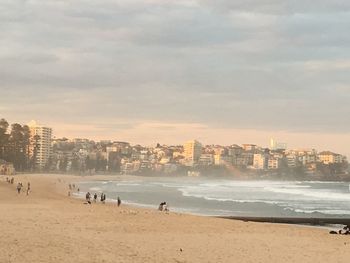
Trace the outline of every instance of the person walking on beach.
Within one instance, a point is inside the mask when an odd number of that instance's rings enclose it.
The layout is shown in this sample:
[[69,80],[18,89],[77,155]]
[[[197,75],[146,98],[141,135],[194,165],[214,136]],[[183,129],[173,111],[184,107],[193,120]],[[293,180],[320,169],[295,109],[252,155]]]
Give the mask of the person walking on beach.
[[96,193],[94,195],[94,203],[98,202],[97,201],[97,197],[98,197]]
[[21,183],[18,183],[17,186],[17,190],[18,194],[20,194],[22,186]]
[[117,202],[118,207],[120,207],[121,203],[121,200],[119,196],[118,195]]

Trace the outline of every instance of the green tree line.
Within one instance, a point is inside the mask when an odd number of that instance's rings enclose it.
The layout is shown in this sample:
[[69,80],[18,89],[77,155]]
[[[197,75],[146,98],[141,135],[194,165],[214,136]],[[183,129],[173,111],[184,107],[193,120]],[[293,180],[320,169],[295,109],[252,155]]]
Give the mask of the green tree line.
[[29,127],[27,125],[23,125],[16,123],[10,125],[3,117],[0,121],[0,159],[13,163],[14,166],[17,171],[21,171],[34,170],[36,169],[35,161],[39,146],[39,141],[40,137],[36,135],[33,137],[31,136]]

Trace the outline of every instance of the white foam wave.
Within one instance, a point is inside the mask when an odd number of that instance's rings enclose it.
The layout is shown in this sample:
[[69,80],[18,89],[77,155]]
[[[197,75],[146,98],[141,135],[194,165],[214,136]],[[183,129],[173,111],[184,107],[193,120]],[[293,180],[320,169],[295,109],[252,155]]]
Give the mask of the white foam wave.
[[346,193],[339,193],[321,189],[313,190],[305,190],[289,188],[282,188],[268,187],[264,187],[265,191],[276,193],[291,195],[297,196],[310,197],[317,200],[323,200],[344,201],[350,201],[350,194]]

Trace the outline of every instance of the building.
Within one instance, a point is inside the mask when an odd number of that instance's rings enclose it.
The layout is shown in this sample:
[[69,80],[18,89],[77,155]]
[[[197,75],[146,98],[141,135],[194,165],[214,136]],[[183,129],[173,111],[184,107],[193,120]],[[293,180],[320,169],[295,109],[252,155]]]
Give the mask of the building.
[[246,151],[250,151],[254,152],[256,150],[257,146],[258,145],[250,144],[243,144],[242,146],[245,152]]
[[285,150],[287,149],[287,145],[286,143],[278,142],[274,139],[272,137],[270,140],[270,149],[273,150]]
[[48,127],[40,126],[37,122],[32,120],[28,125],[30,129],[31,137],[31,144],[30,151],[31,155],[34,159],[36,166],[41,169],[45,167],[48,163],[52,155],[52,129]]
[[193,165],[198,163],[198,159],[199,160],[202,153],[202,147],[201,143],[195,140],[190,140],[192,141],[187,141],[184,145],[184,153],[185,161],[188,166],[193,166]]
[[325,164],[340,163],[344,162],[343,161],[343,156],[339,154],[334,153],[329,151],[325,151],[320,153],[319,154],[318,156],[320,161],[321,162]]
[[280,166],[280,159],[278,158],[269,158],[268,161],[268,169],[270,170],[274,170],[279,168]]
[[254,169],[261,170],[267,169],[268,167],[268,159],[266,155],[264,154],[254,154],[253,165]]
[[214,164],[214,158],[213,154],[203,154],[200,156],[199,163],[201,165],[206,166],[210,166]]

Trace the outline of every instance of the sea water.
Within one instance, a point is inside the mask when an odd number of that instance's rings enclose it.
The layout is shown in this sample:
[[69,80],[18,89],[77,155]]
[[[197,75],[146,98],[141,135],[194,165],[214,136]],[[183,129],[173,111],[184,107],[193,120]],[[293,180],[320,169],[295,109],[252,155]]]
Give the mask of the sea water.
[[84,193],[89,190],[91,194],[104,192],[109,200],[116,200],[119,195],[124,203],[132,204],[156,209],[161,202],[166,201],[172,211],[184,212],[193,214],[225,216],[248,216],[289,217],[325,217],[346,218],[350,217],[350,197],[349,184],[345,182],[294,181],[254,181],[220,180],[197,178],[158,178],[137,177],[127,180],[120,179],[113,181],[90,181],[77,183]]

